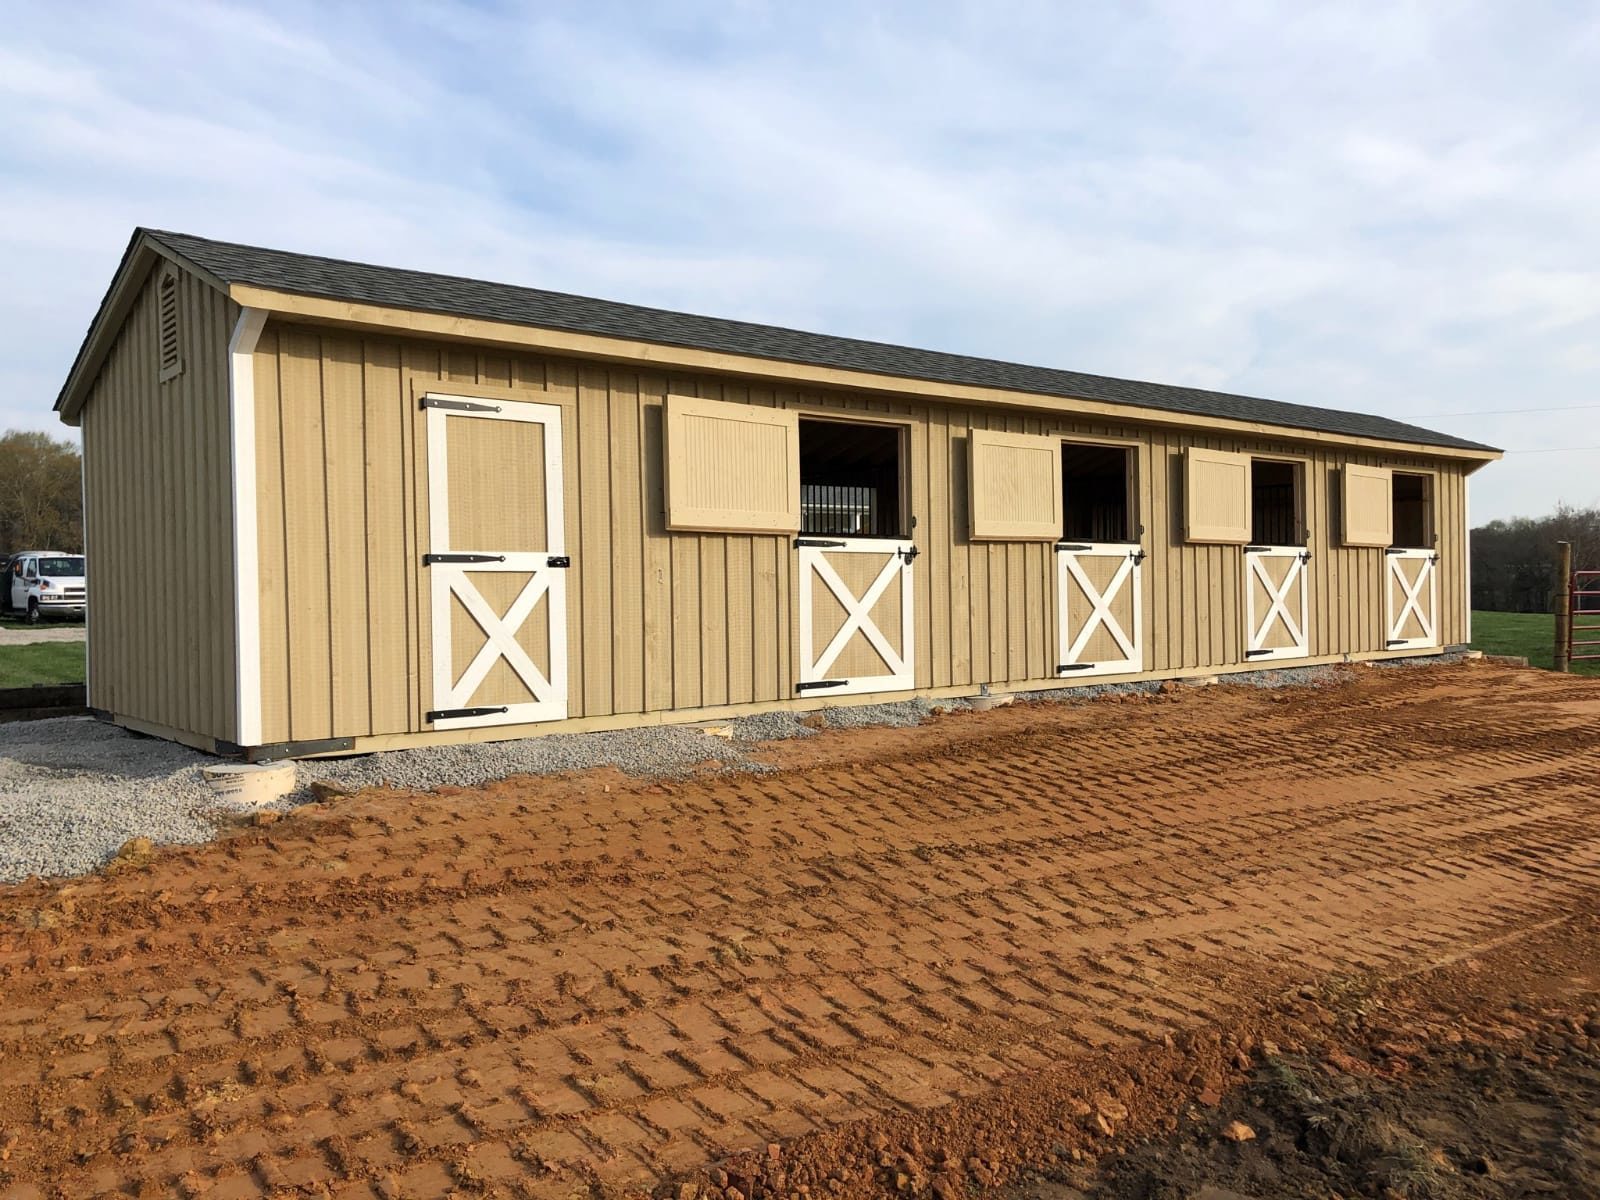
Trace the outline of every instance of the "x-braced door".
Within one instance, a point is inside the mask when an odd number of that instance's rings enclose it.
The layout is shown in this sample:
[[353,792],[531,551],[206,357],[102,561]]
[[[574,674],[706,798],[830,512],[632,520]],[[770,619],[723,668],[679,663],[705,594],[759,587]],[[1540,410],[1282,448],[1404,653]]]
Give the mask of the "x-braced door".
[[1142,649],[1142,563],[1146,554],[1140,546],[1127,544],[1057,542],[1056,547],[1058,583],[1058,676],[1067,677],[1139,672],[1144,669]]
[[430,575],[432,702],[425,718],[435,730],[556,720],[567,716],[565,581],[561,415],[558,406],[432,394],[423,398],[427,432],[429,539],[423,562]]
[[912,689],[914,685],[914,660],[912,564],[918,552],[912,541],[897,539],[831,539],[803,537],[796,539],[799,575],[799,668],[796,690],[802,694],[845,694]]
[[1301,546],[1246,546],[1244,554],[1245,570],[1246,658],[1253,659],[1296,658],[1308,655],[1308,594],[1306,570],[1312,554]]
[[1385,589],[1386,599],[1386,649],[1438,646],[1437,567],[1439,555],[1431,550],[1388,549],[1386,553]]

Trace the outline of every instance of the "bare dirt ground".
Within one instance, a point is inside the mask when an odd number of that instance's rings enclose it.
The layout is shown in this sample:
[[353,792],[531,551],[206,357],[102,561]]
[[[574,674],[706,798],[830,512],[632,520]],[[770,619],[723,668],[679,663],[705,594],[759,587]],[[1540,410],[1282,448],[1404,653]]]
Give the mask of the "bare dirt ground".
[[[130,858],[103,877],[0,889],[0,1198],[121,1195],[550,1196],[648,1190],[740,1200],[909,1193],[952,1200],[976,1187],[1046,1188],[1108,1196],[1225,1195],[1241,1186],[1220,1157],[1170,1181],[1112,1171],[1213,1145],[1219,1116],[1241,1112],[1263,1132],[1227,1153],[1266,1155],[1305,1097],[1268,1109],[1251,1099],[1276,1069],[1362,1080],[1427,1077],[1432,1044],[1475,1046],[1509,1028],[1536,1051],[1546,1028],[1566,1031],[1573,1070],[1592,1070],[1590,1021],[1600,1008],[1600,683],[1481,664],[1355,672],[1340,687],[1272,692],[1222,687],[1078,706],[1038,705],[947,717],[916,729],[839,731],[771,748],[778,772],[643,782],[601,772],[430,794],[367,792],[199,847]],[[1341,1194],[1428,1195],[1397,1175]],[[1531,998],[1546,1006],[1511,1022],[1506,1005]],[[1593,1180],[1554,1194],[1600,1195]]]

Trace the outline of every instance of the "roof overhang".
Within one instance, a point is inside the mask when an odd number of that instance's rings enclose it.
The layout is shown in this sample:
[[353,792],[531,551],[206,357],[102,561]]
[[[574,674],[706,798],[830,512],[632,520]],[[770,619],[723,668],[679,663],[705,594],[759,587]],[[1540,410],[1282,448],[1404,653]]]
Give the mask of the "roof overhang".
[[524,324],[333,299],[234,282],[225,289],[235,303],[299,322],[354,328],[364,332],[416,336],[595,359],[654,369],[737,375],[785,385],[835,388],[898,398],[1036,410],[1041,412],[1209,431],[1456,461],[1471,471],[1502,457],[1502,451],[1370,438],[1296,427],[1201,415],[1137,405],[921,379],[539,327]]
[[224,282],[150,237],[146,231],[139,229],[132,237],[79,349],[53,408],[65,424],[76,426],[79,422],[79,414],[107,356],[152,270],[161,262],[173,262],[223,292],[229,290]]

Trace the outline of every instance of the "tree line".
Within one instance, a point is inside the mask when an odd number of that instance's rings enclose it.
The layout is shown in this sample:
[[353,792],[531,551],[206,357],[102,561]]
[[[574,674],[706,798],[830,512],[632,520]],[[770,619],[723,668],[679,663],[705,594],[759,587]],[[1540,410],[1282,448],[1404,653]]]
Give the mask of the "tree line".
[[82,553],[83,542],[81,455],[77,446],[69,441],[59,441],[42,432],[13,430],[0,435],[0,556],[32,548]]
[[1472,560],[1472,608],[1480,610],[1518,612],[1551,612],[1558,586],[1556,566],[1557,542],[1571,542],[1573,565],[1575,569],[1600,569],[1600,508],[1581,509],[1561,504],[1552,514],[1542,517],[1494,521],[1470,531]]

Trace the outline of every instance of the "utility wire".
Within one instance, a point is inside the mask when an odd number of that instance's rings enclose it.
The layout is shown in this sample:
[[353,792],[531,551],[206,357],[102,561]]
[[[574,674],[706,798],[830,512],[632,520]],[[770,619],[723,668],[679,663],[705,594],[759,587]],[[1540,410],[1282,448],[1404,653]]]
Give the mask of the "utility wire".
[[1407,419],[1433,419],[1449,417],[1461,417],[1495,415],[1516,415],[1532,413],[1588,411],[1600,409],[1600,405],[1538,407],[1502,410],[1479,410],[1463,412],[1444,412],[1418,415]]

